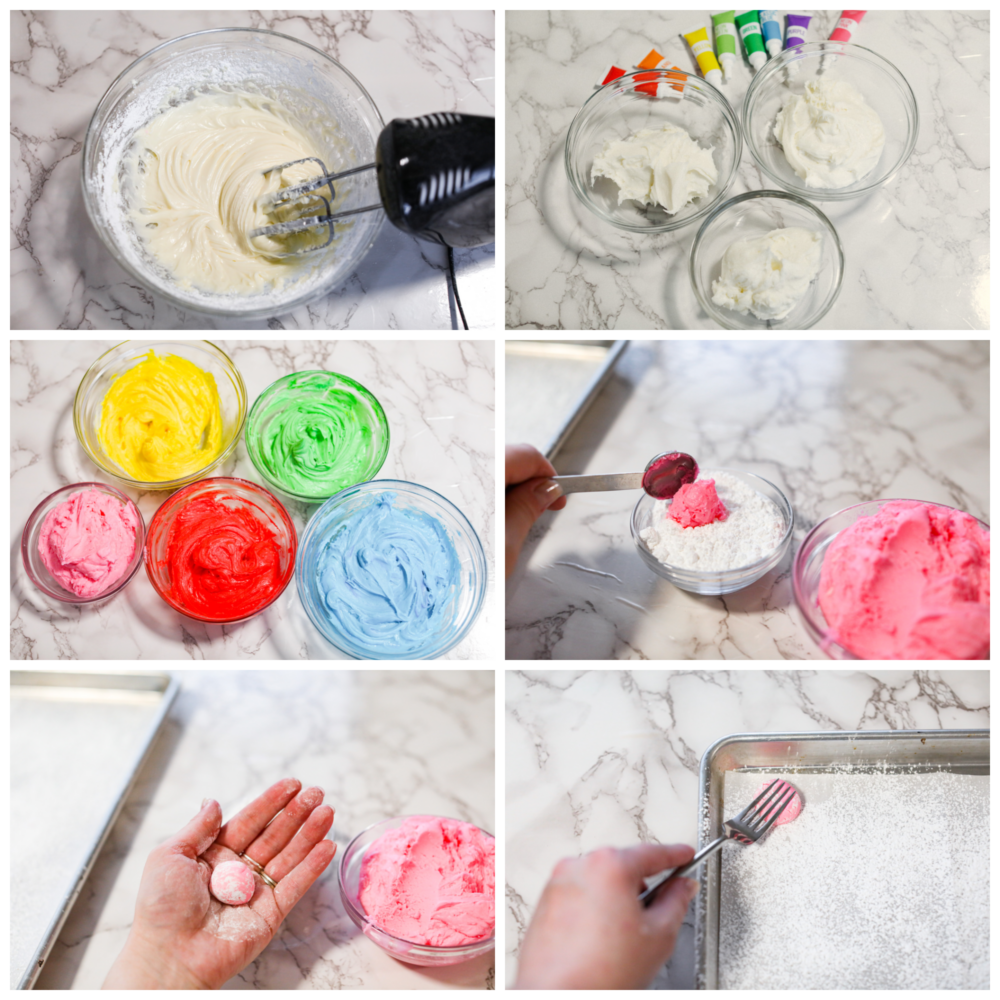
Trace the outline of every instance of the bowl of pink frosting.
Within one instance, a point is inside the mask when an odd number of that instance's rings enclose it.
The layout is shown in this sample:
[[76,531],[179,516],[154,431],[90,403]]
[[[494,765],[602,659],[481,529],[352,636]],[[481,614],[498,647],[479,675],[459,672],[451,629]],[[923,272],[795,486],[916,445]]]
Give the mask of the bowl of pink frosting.
[[473,824],[448,817],[417,815],[395,817],[373,824],[355,837],[342,855],[339,871],[340,894],[346,911],[359,929],[387,953],[406,963],[423,966],[455,965],[488,953],[495,947],[495,838]]
[[32,583],[46,595],[65,603],[84,604],[112,597],[126,586],[142,564],[145,527],[141,514],[132,499],[116,488],[96,481],[68,485],[51,494],[34,509],[23,530],[21,544],[22,562]]
[[792,588],[808,633],[832,659],[984,659],[989,657],[990,581],[990,526],[970,514],[945,505],[906,499],[886,499],[852,505],[821,521],[804,539],[794,561]]

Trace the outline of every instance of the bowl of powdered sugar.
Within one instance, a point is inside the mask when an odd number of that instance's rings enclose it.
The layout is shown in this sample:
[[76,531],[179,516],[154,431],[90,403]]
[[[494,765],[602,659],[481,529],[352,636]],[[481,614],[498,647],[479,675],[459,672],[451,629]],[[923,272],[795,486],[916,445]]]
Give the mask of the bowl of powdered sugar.
[[687,527],[669,515],[675,499],[657,500],[644,494],[634,508],[631,519],[631,533],[639,555],[650,569],[683,590],[704,595],[720,595],[743,589],[758,580],[778,565],[788,550],[793,526],[793,513],[787,498],[774,484],[752,473],[726,469],[708,470],[702,469],[697,482],[712,480],[723,510],[711,522]]

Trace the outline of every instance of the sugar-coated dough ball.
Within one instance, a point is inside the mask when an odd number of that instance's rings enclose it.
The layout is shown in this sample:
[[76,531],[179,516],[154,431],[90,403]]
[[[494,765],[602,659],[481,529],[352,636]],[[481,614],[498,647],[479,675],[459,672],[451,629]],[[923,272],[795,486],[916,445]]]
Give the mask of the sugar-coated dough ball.
[[210,887],[212,895],[222,903],[237,906],[247,904],[253,896],[255,889],[255,878],[249,867],[240,861],[228,861],[217,865],[212,872]]

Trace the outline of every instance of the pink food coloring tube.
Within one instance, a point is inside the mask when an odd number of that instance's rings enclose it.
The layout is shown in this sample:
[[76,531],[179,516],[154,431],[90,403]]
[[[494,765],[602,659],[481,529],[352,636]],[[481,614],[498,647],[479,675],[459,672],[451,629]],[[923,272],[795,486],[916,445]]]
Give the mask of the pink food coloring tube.
[[867,11],[852,11],[844,10],[840,19],[836,27],[830,36],[830,41],[845,42],[850,41],[853,31],[857,28]]

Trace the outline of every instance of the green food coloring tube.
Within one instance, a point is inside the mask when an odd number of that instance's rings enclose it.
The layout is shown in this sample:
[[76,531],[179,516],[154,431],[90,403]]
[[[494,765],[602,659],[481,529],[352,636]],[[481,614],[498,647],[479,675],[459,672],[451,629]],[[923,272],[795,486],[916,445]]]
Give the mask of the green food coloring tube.
[[245,440],[252,463],[269,484],[288,495],[308,501],[324,500],[349,486],[374,478],[387,456],[390,433],[383,408],[368,389],[347,376],[327,371],[309,371],[289,374],[272,383],[256,400],[247,421]]

